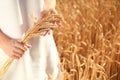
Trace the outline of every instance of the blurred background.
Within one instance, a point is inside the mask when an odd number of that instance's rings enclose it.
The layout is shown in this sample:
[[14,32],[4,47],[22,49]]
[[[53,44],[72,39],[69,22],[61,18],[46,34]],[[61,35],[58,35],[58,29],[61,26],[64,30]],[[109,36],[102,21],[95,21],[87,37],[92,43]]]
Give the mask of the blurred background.
[[120,0],[57,0],[57,7],[58,13],[64,17],[65,21],[65,23],[60,27],[54,31],[54,36],[59,53],[60,58],[61,62],[61,66],[62,72],[64,76],[64,80],[120,80]]

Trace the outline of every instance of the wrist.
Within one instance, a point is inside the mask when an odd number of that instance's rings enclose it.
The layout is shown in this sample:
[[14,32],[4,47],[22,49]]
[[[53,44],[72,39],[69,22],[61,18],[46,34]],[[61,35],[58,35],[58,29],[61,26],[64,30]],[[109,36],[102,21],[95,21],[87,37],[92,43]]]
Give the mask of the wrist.
[[49,9],[47,10],[43,10],[41,13],[41,18],[43,18],[51,14],[57,14],[57,13],[56,9]]
[[56,0],[44,0],[44,10],[55,9],[56,5]]

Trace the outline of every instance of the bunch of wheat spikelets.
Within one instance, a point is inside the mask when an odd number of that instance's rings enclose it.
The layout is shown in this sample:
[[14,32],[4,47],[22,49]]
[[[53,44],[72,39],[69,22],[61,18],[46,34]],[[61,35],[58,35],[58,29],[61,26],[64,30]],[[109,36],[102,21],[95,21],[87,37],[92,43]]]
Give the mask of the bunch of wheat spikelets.
[[[44,33],[48,31],[57,27],[58,27],[58,25],[53,23],[56,21],[62,21],[62,17],[60,15],[56,14],[48,14],[47,16],[43,18],[38,20],[38,21],[33,24],[33,27],[26,32],[24,37],[22,41],[22,43],[26,43],[33,37],[39,36],[43,36],[43,32]],[[4,64],[0,71],[0,79],[2,79],[4,75],[9,68],[12,63],[14,60],[13,58],[9,58]],[[53,10],[49,10],[49,12],[51,11]]]

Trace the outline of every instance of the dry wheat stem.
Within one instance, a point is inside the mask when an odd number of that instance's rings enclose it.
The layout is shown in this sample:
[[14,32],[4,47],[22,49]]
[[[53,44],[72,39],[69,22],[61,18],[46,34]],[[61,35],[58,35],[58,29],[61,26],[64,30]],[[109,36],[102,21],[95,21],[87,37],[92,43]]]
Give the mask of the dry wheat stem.
[[[120,41],[120,37],[115,36],[120,34],[120,1],[118,0],[71,0],[59,0],[57,3],[57,9],[64,17],[67,23],[63,26],[67,26],[59,29],[53,33],[55,33],[55,39],[59,53],[61,61],[62,70],[64,73],[64,80],[120,80],[120,64],[115,63],[116,61],[120,62],[120,44],[119,46]],[[75,45],[77,49],[78,50],[74,51],[73,45]],[[91,59],[87,56],[89,56],[92,55]],[[76,72],[71,71],[71,68],[73,71],[73,68]],[[114,44],[118,42],[118,45]],[[77,58],[78,57],[78,61],[76,60]],[[77,57],[73,57],[76,55]],[[83,66],[78,66],[81,65]]]

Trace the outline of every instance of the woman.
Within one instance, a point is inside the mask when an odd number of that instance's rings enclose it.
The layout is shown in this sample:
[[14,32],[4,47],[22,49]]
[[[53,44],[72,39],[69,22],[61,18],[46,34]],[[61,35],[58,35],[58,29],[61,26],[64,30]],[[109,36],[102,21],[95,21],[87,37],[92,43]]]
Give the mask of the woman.
[[[50,75],[53,79],[54,80],[58,77],[60,72],[59,61],[58,53],[56,48],[52,33],[52,31],[50,31],[50,34],[47,34],[43,37],[35,38],[30,41],[30,43],[32,46],[32,48],[29,47],[31,47],[30,45],[21,43],[20,41],[23,35],[26,31],[28,28],[32,27],[32,23],[35,21],[28,16],[33,15],[37,18],[44,17],[47,15],[47,10],[51,9],[55,10],[56,0],[0,0],[1,1],[0,6],[0,56],[2,56],[6,55],[15,59],[16,59],[12,64],[9,69],[5,75],[2,80],[48,80],[48,79]],[[29,51],[28,48],[30,48],[31,49]]]

